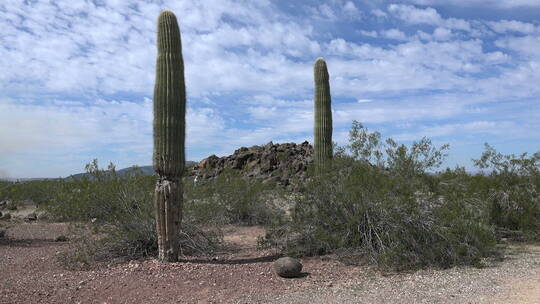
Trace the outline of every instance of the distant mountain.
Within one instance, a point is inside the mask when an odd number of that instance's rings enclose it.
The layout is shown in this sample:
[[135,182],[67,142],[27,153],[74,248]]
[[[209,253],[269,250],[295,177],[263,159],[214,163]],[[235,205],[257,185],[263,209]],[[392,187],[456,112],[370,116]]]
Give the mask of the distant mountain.
[[[146,176],[154,175],[155,174],[153,166],[142,166],[138,167],[132,167],[116,170],[116,174],[121,177],[139,174]],[[74,174],[63,179],[67,181],[80,179],[86,177],[90,177],[90,173],[80,173]],[[186,167],[192,167],[198,163],[194,161],[186,161]]]

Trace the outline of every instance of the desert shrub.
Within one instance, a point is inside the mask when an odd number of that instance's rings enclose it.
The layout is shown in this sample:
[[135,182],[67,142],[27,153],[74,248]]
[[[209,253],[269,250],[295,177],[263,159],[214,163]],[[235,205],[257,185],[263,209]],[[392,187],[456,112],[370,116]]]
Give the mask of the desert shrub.
[[[153,201],[155,177],[135,173],[128,176],[118,176],[115,171],[114,165],[109,165],[108,170],[100,169],[96,160],[87,165],[88,176],[82,178],[64,182],[55,202],[47,205],[46,209],[53,218],[73,222],[72,231],[77,237],[74,238],[77,249],[64,257],[67,264],[78,264],[87,265],[97,261],[103,261],[133,259],[157,255],[157,243],[155,227],[155,215]],[[196,221],[190,213],[185,212],[180,233],[180,241],[183,254],[208,253],[215,249],[221,241],[222,237],[220,230],[209,226],[200,229],[194,225]]]
[[107,223],[115,221],[117,217],[124,216],[128,209],[123,207],[131,204],[133,208],[137,208],[138,202],[142,201],[151,200],[152,193],[154,182],[154,177],[135,173],[129,176],[121,176],[117,175],[113,164],[109,164],[108,170],[100,169],[97,160],[86,165],[86,169],[87,175],[80,178],[62,182],[59,186],[53,199],[43,207],[55,220],[68,221],[96,221],[99,223]]
[[506,155],[499,153],[486,143],[485,150],[479,159],[475,160],[475,165],[481,169],[491,169],[490,173],[484,177],[482,196],[489,206],[489,217],[491,222],[498,227],[502,235],[509,236],[516,236],[528,239],[540,239],[540,151],[529,156],[526,152],[518,156],[512,154]]
[[293,255],[308,255],[334,253],[347,253],[350,262],[371,262],[384,268],[405,269],[430,266],[447,267],[458,265],[478,265],[482,259],[495,253],[496,243],[493,227],[485,221],[485,210],[482,206],[482,201],[455,190],[459,183],[449,183],[444,187],[437,187],[437,181],[425,171],[439,166],[447,146],[437,148],[425,138],[409,147],[397,144],[392,140],[387,140],[384,146],[379,135],[370,133],[359,124],[354,124],[350,136],[350,157],[344,153],[334,159],[331,170],[313,172],[305,192],[295,200],[295,206],[290,219],[285,225],[271,227],[260,245],[278,247]]
[[35,180],[12,182],[0,182],[0,201],[10,201],[15,206],[31,203],[37,204],[38,206],[46,204],[53,200],[56,192],[61,182],[59,179],[48,179],[46,180]]
[[249,179],[241,176],[240,173],[227,169],[214,179],[200,182],[195,185],[191,184],[187,184],[185,188],[185,206],[186,213],[191,214],[197,223],[230,224],[243,224],[248,225],[263,224],[267,224],[273,221],[278,217],[282,216],[282,212],[272,204],[272,198],[280,194],[272,185],[266,184],[256,179]]

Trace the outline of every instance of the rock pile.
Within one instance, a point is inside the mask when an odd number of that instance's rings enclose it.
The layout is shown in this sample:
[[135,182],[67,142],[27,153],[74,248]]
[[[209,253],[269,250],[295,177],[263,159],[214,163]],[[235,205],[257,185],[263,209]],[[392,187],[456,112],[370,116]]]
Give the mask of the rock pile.
[[237,150],[231,155],[220,158],[214,155],[204,159],[192,168],[190,174],[197,180],[211,179],[217,176],[226,169],[238,170],[243,176],[262,179],[265,182],[273,182],[284,185],[294,184],[298,181],[304,180],[306,176],[306,170],[313,160],[313,148],[307,141],[301,144],[291,143],[275,144],[271,142],[263,146],[242,147]]

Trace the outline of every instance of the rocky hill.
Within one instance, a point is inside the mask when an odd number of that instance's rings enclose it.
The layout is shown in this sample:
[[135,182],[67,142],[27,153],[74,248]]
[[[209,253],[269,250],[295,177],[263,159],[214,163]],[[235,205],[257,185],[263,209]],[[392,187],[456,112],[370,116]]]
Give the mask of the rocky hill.
[[[270,142],[262,146],[242,147],[236,150],[232,155],[221,157],[212,155],[198,162],[186,161],[187,176],[198,181],[211,179],[216,177],[226,169],[235,170],[245,177],[262,179],[265,182],[270,182],[285,185],[295,184],[295,181],[300,181],[304,180],[308,166],[313,162],[313,147],[306,141],[301,144],[291,143],[274,144]],[[119,176],[129,176],[134,174],[151,175],[155,174],[152,166],[143,166],[120,169],[115,172]],[[78,173],[63,179],[69,181],[84,178],[84,177],[92,179],[91,175],[87,173]]]
[[284,185],[294,184],[294,182],[305,178],[307,168],[313,162],[313,148],[307,141],[301,144],[291,143],[275,144],[271,142],[263,146],[242,147],[238,149],[231,155],[223,157],[212,155],[202,160],[190,170],[188,174],[192,176],[197,180],[207,180],[215,177],[226,169],[236,170],[246,177],[262,179],[265,182],[273,182]]

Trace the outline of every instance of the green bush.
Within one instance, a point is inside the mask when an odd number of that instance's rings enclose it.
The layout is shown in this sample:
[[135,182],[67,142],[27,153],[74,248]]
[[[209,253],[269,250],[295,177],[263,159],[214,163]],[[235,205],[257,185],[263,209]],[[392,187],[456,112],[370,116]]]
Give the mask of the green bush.
[[487,144],[481,158],[475,161],[476,166],[482,169],[491,169],[489,175],[484,178],[482,197],[486,200],[489,208],[489,217],[491,222],[498,227],[503,236],[519,236],[526,239],[540,239],[540,151],[530,156],[525,153],[518,157],[512,154],[506,155],[499,153],[492,147]]
[[371,134],[359,124],[354,124],[351,133],[350,157],[343,153],[333,161],[332,168],[324,172],[313,172],[305,192],[297,197],[291,219],[284,225],[271,227],[260,245],[278,247],[293,255],[312,255],[332,253],[347,253],[350,262],[364,262],[375,263],[384,268],[406,269],[430,266],[449,267],[456,265],[479,265],[482,259],[496,253],[496,241],[493,227],[485,220],[485,208],[480,200],[455,191],[460,183],[449,183],[445,186],[438,186],[436,178],[426,173],[426,169],[432,169],[440,164],[446,146],[435,148],[427,138],[413,144],[411,149],[387,139],[387,145],[382,146],[379,133]]
[[[157,243],[155,225],[155,216],[153,200],[155,177],[135,173],[129,176],[120,176],[116,174],[114,165],[110,164],[108,170],[100,169],[96,160],[86,166],[88,175],[80,179],[63,182],[54,201],[45,206],[45,210],[55,219],[79,223],[74,226],[73,233],[79,236],[75,240],[77,250],[68,254],[65,260],[70,263],[90,264],[94,261],[117,259],[132,259],[157,255]],[[222,239],[221,232],[208,226],[203,229],[197,228],[194,224],[195,220],[189,212],[184,214],[180,236],[182,252],[186,254],[209,253],[217,247]]]
[[274,221],[284,213],[272,204],[272,199],[279,195],[278,191],[271,185],[262,183],[260,180],[244,178],[237,172],[230,169],[225,169],[216,179],[201,182],[196,185],[190,184],[186,184],[185,191],[186,195],[185,212],[192,215],[196,222],[203,224],[205,223],[224,224],[242,224],[246,225],[267,224]]
[[56,220],[65,221],[96,221],[99,223],[108,223],[116,221],[118,217],[123,217],[129,209],[123,207],[130,206],[137,208],[143,202],[151,200],[152,196],[152,191],[155,180],[153,176],[146,176],[136,173],[126,177],[117,175],[113,164],[109,164],[108,170],[100,169],[97,160],[86,165],[87,175],[80,178],[60,183],[53,199],[42,208],[47,212]]
[[33,203],[39,206],[46,204],[52,201],[61,183],[61,181],[57,179],[48,179],[46,180],[36,180],[12,182],[0,182],[0,202],[5,201],[10,201],[13,206],[18,206],[29,203]]

